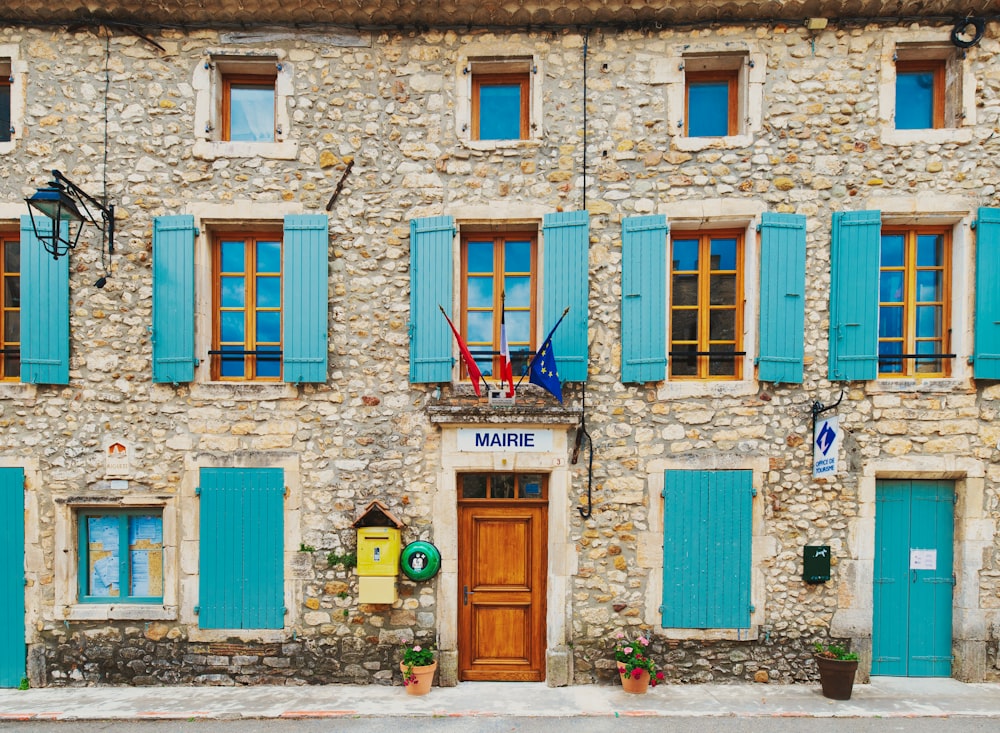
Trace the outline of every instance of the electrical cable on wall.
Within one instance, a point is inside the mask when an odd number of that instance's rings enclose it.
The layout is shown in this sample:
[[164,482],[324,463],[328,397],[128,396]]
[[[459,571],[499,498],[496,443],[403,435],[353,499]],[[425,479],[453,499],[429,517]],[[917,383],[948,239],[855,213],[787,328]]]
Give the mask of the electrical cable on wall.
[[588,463],[587,504],[586,508],[578,507],[578,511],[583,519],[589,519],[592,514],[592,492],[593,470],[593,441],[587,429],[585,413],[586,409],[586,381],[582,385],[582,406],[580,426],[577,430],[574,447],[570,461],[573,466],[577,463],[583,438],[586,437],[588,450]]

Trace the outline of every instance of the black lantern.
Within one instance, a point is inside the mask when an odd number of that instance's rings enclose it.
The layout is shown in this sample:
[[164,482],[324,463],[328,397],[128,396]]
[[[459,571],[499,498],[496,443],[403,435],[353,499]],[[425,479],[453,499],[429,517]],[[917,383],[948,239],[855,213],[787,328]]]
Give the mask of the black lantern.
[[[44,249],[56,259],[66,254],[75,247],[80,236],[84,222],[88,221],[100,229],[102,236],[102,249],[106,237],[109,255],[114,252],[114,205],[106,206],[89,195],[69,180],[59,170],[52,170],[53,179],[47,186],[37,189],[33,195],[25,200],[28,205],[35,237],[41,242]],[[36,211],[51,221],[51,226],[40,231],[36,219]],[[95,215],[92,208],[99,212],[100,220]]]

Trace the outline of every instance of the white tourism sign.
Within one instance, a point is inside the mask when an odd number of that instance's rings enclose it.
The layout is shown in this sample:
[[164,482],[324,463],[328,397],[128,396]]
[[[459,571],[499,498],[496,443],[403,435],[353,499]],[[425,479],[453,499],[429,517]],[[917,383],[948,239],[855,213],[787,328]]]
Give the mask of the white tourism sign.
[[813,445],[814,460],[813,477],[819,477],[834,476],[838,471],[838,457],[841,435],[839,428],[839,415],[817,420],[815,427]]

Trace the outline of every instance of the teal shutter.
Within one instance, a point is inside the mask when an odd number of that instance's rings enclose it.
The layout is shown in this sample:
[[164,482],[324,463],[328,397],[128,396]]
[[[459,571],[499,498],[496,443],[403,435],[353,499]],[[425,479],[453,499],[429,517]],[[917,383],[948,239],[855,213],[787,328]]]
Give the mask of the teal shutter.
[[829,377],[830,381],[847,380],[871,380],[877,378],[878,291],[881,233],[880,211],[855,211],[833,213],[832,233],[829,352]]
[[295,383],[325,383],[327,379],[328,353],[328,252],[329,246],[328,219],[327,215],[291,215],[285,217],[282,253],[284,285],[283,324],[283,381]]
[[760,336],[758,378],[763,381],[786,383],[801,383],[803,378],[805,265],[806,247],[806,218],[800,215],[771,213],[763,213],[761,224],[761,251],[760,272],[761,284],[759,332]]
[[662,626],[666,628],[747,628],[750,624],[750,592],[752,533],[752,470],[700,471],[667,470],[665,474],[663,595]]
[[284,485],[283,468],[202,468],[200,472],[200,549],[199,624],[200,628],[247,629],[284,628],[284,528]]
[[15,688],[19,686],[26,670],[25,617],[24,526],[24,472],[22,468],[0,468],[0,687]]
[[661,381],[666,378],[666,282],[668,277],[667,264],[667,219],[661,215],[629,217],[622,220],[622,277],[621,358],[623,383]]
[[[69,384],[69,254],[56,260],[46,252],[35,235],[30,216],[22,216],[20,236],[21,270],[20,276],[21,290],[21,382],[38,384]],[[40,216],[37,221],[40,234],[51,231],[51,221]]]
[[178,383],[194,381],[195,355],[195,325],[194,248],[196,232],[193,215],[155,217],[153,224],[153,292],[152,317],[153,383]]
[[543,223],[544,259],[544,275],[543,294],[544,306],[543,321],[546,335],[561,316],[567,306],[571,309],[553,337],[553,351],[561,381],[586,382],[588,373],[589,277],[589,211],[570,211],[544,215]]
[[452,377],[453,351],[453,336],[445,319],[438,310],[440,305],[451,317],[453,301],[453,243],[455,231],[454,219],[448,215],[411,220],[410,303],[410,383],[450,382]]
[[974,377],[978,379],[1000,379],[1000,288],[997,284],[1000,280],[1000,209],[979,208],[976,234],[976,286],[974,370]]

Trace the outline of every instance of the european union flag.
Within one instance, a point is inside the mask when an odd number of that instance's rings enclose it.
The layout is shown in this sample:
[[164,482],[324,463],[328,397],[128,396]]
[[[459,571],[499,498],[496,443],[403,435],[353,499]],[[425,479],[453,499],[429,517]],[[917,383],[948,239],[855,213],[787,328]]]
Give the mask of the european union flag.
[[538,352],[530,367],[529,382],[537,385],[554,395],[561,405],[563,401],[561,387],[561,382],[558,375],[554,353],[552,347],[551,333]]

